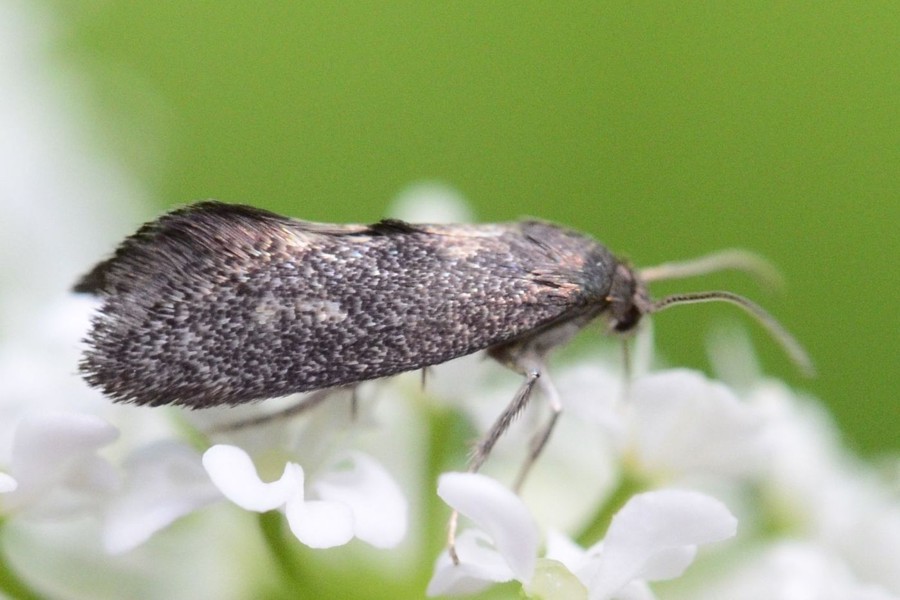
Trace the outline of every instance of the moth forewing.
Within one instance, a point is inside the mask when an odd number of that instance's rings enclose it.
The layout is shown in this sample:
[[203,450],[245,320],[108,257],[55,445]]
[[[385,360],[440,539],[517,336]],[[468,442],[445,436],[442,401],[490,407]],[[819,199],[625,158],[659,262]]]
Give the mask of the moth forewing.
[[100,264],[77,284],[75,289],[102,295],[103,304],[88,336],[82,369],[88,382],[116,400],[150,405],[173,404],[200,407],[232,404],[349,384],[425,367],[517,339],[605,303],[615,258],[590,238],[551,224],[530,221],[497,225],[413,225],[391,220],[368,226],[313,224],[246,207],[206,202],[180,209],[144,226],[121,244],[111,259]]

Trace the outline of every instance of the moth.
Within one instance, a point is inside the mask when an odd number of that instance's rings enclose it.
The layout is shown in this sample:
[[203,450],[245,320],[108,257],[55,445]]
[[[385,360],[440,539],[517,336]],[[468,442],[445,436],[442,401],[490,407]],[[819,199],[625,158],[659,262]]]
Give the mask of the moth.
[[553,223],[531,220],[497,224],[414,224],[388,219],[369,225],[322,224],[292,219],[252,207],[207,201],[180,208],[142,226],[76,284],[74,290],[103,298],[88,334],[80,369],[87,382],[114,400],[152,406],[173,404],[195,408],[234,405],[301,392],[329,390],[434,365],[482,350],[525,378],[510,404],[474,449],[469,468],[476,471],[515,416],[524,409],[536,385],[550,404],[552,418],[537,434],[527,465],[539,455],[563,406],[545,370],[547,354],[599,317],[612,333],[631,333],[644,316],[681,304],[714,301],[730,302],[754,315],[804,370],[812,367],[797,341],[765,311],[750,300],[725,291],[683,294],[652,300],[646,285],[655,280],[698,275],[727,268],[759,270],[754,258],[743,252],[726,252],[690,262],[636,270],[591,237]]

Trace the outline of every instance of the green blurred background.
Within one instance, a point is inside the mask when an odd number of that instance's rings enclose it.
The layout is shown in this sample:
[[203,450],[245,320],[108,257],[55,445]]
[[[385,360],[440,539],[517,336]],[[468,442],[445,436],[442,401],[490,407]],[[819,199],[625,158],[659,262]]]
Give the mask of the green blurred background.
[[205,197],[253,204],[314,221],[372,221],[381,217],[388,202],[412,182],[437,179],[461,191],[482,221],[499,221],[530,215],[561,222],[591,234],[641,266],[736,246],[760,251],[781,267],[789,285],[783,294],[768,295],[740,276],[715,276],[705,281],[659,285],[655,293],[724,286],[762,301],[801,339],[818,364],[819,378],[804,381],[764,335],[728,307],[693,307],[665,313],[654,320],[659,349],[671,363],[707,369],[705,337],[716,322],[732,318],[750,329],[766,370],[820,396],[833,410],[853,446],[865,453],[900,449],[900,413],[896,397],[898,345],[898,227],[900,211],[900,3],[894,1],[794,3],[668,2],[637,3],[363,2],[64,2],[47,3],[64,28],[55,53],[62,65],[88,74],[90,86],[85,92],[100,142],[124,161],[157,202],[145,214]]

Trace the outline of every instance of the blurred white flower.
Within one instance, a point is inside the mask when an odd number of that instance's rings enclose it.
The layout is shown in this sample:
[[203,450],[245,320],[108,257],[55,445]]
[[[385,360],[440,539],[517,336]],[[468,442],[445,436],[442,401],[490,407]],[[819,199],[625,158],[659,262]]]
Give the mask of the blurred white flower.
[[117,429],[100,418],[89,415],[49,413],[22,419],[15,431],[8,474],[18,485],[2,497],[2,513],[27,512],[29,516],[54,518],[96,510],[99,505],[114,489],[118,482],[118,475],[110,463],[96,454],[99,449],[113,442],[118,436]]
[[9,475],[5,473],[0,472],[0,493],[5,493],[13,491],[18,487],[18,484],[14,478]]
[[[785,600],[804,599],[827,600],[898,600],[896,596],[880,585],[864,583],[858,579],[843,561],[814,544],[799,542],[781,542],[753,553],[738,564],[734,570],[724,574],[720,573],[700,589],[695,589],[690,595],[691,600],[715,600],[721,598],[732,600]],[[896,568],[897,555],[892,557]]]
[[470,208],[464,197],[455,188],[438,182],[425,181],[412,184],[400,192],[392,201],[386,212],[388,216],[414,223],[462,223],[471,221],[473,216]]
[[710,477],[738,478],[757,473],[760,467],[766,464],[769,454],[764,442],[766,421],[759,409],[742,402],[731,389],[696,372],[682,369],[675,369],[647,375],[635,381],[628,400],[623,407],[628,417],[628,436],[626,452],[632,454],[640,470],[661,479],[694,475]]
[[116,554],[129,551],[143,543],[154,534],[179,518],[219,500],[221,496],[209,480],[202,466],[200,454],[192,448],[174,440],[167,440],[140,447],[123,462],[122,466],[125,471],[124,483],[114,496],[109,499],[104,512],[103,541],[106,551]]
[[862,581],[876,582],[900,596],[900,571],[897,559],[900,554],[900,499],[885,484],[884,478],[874,468],[848,453],[842,446],[839,432],[824,410],[808,398],[799,398],[781,383],[763,381],[747,394],[746,401],[764,411],[770,423],[766,434],[772,460],[768,463],[762,485],[767,510],[794,535],[800,535],[845,564]]
[[[339,456],[307,486],[303,469],[299,464],[288,462],[280,479],[266,484],[260,479],[249,455],[238,447],[221,444],[210,448],[203,454],[203,465],[215,486],[231,501],[247,510],[262,512],[284,507],[290,529],[301,542],[313,548],[328,548],[345,544],[356,537],[378,548],[393,547],[401,541],[407,530],[407,508],[404,496],[391,477],[376,461],[359,452],[346,452]],[[319,499],[307,500],[306,487]]]

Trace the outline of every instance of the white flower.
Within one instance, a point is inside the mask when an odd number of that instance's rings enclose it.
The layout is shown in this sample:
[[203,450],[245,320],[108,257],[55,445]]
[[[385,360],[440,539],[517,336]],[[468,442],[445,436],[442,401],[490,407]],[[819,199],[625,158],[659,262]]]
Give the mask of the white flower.
[[736,535],[737,520],[720,501],[699,492],[675,490],[662,490],[634,495],[614,516],[601,546],[595,548],[591,560],[575,567],[574,573],[588,586],[590,600],[598,600],[617,597],[622,590],[637,583],[665,580],[679,577],[694,560],[698,545],[720,541]]
[[481,530],[465,530],[456,539],[456,552],[460,562],[455,565],[446,551],[438,557],[433,576],[426,591],[429,596],[448,594],[474,593],[493,583],[515,580],[529,582],[534,571],[540,537],[537,526],[521,499],[499,483],[485,475],[469,473],[445,473],[439,478],[438,495],[449,505],[474,522]]
[[410,184],[395,197],[387,211],[388,215],[413,223],[462,223],[471,221],[473,217],[472,212],[465,199],[457,189],[438,182],[430,181],[423,181]]
[[641,469],[659,476],[680,476],[697,474],[723,478],[739,478],[758,472],[769,457],[764,437],[766,422],[764,414],[758,409],[741,401],[730,388],[693,371],[674,369],[644,376],[634,382],[626,409],[631,412],[629,423],[630,434],[628,444]]
[[0,493],[5,493],[13,491],[19,486],[16,480],[8,474],[0,472]]
[[354,536],[378,548],[393,547],[401,541],[407,529],[407,505],[402,493],[390,476],[376,461],[359,452],[345,452],[334,460],[308,487],[318,500],[307,500],[304,470],[299,464],[288,462],[280,479],[266,484],[260,479],[248,454],[236,446],[215,445],[203,454],[203,465],[215,486],[231,501],[248,510],[262,512],[284,507],[290,529],[300,541],[313,548],[326,548],[347,544]]
[[126,470],[124,485],[108,502],[104,516],[103,540],[105,549],[114,554],[132,550],[177,519],[220,499],[220,494],[206,477],[199,453],[187,445],[171,440],[167,440],[140,448],[124,461],[123,466]]
[[[743,561],[730,572],[717,574],[716,580],[707,582],[707,586],[692,593],[691,598],[695,600],[715,600],[723,597],[732,600],[782,599],[805,598],[819,600],[898,600],[899,596],[891,593],[884,587],[862,581],[851,571],[843,561],[814,544],[799,542],[782,542],[762,549]],[[897,556],[893,558],[895,568]]]
[[[627,391],[622,390],[619,378],[597,366],[580,365],[564,372],[559,380],[568,414],[591,423],[608,437],[611,448],[627,466],[634,466],[644,476],[663,481],[698,475],[729,479],[742,478],[758,473],[770,454],[765,441],[766,415],[760,409],[740,400],[730,388],[695,371],[674,369],[643,375],[631,383]],[[573,376],[580,380],[580,389],[573,387],[567,380]]]
[[860,580],[877,582],[900,596],[900,571],[897,567],[897,558],[900,554],[900,504],[895,493],[890,492],[875,469],[849,454],[841,445],[839,431],[824,410],[809,399],[799,398],[778,382],[764,382],[754,387],[747,400],[766,413],[771,425],[768,430],[767,441],[774,450],[766,472],[765,489],[769,509],[808,540],[816,543],[835,558],[840,557]]
[[100,418],[89,415],[49,413],[22,419],[15,431],[8,474],[16,482],[16,488],[3,496],[3,512],[27,511],[32,516],[55,517],[74,514],[93,509],[112,492],[118,481],[118,475],[109,463],[97,455],[98,450],[114,441],[118,436],[118,430]]
[[[558,563],[542,561],[540,569],[556,569],[560,562],[581,581],[590,599],[653,597],[645,583],[679,577],[693,560],[698,545],[719,541],[735,535],[737,521],[722,503],[706,495],[691,491],[665,490],[635,495],[614,517],[604,540],[584,552],[561,534],[550,534],[547,558]],[[438,493],[448,504],[473,521],[480,528],[463,531],[458,538],[456,548],[460,563],[455,566],[446,552],[438,558],[428,590],[428,595],[463,594],[476,592],[492,583],[517,580],[533,592],[546,583],[546,577],[534,577],[539,540],[537,527],[521,500],[510,491],[488,477],[477,474],[448,473],[441,476]],[[561,576],[555,571],[551,578],[558,580]]]

